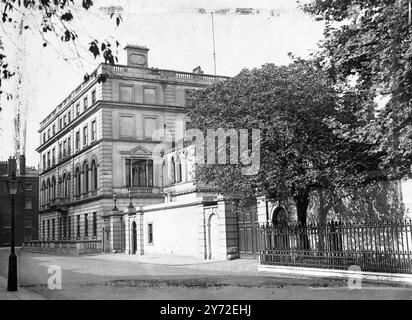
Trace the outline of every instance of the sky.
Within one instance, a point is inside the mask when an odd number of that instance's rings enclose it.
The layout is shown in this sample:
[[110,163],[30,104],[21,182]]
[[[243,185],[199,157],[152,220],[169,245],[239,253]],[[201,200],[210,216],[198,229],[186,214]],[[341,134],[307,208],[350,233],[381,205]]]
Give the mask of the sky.
[[[217,75],[234,76],[244,68],[255,68],[267,63],[281,65],[289,63],[288,53],[291,52],[298,56],[307,57],[310,52],[316,50],[317,44],[322,38],[323,24],[304,14],[294,0],[119,0],[95,0],[93,8],[87,12],[80,10],[73,10],[76,20],[74,26],[79,36],[77,52],[51,36],[47,38],[49,45],[43,48],[43,41],[34,29],[26,30],[20,38],[16,29],[0,29],[0,35],[11,65],[19,65],[23,75],[19,100],[7,101],[2,96],[0,116],[0,160],[7,160],[9,156],[14,154],[13,131],[14,109],[18,102],[27,110],[27,129],[26,156],[28,165],[38,167],[39,155],[35,150],[39,144],[39,123],[74,89],[82,82],[84,74],[95,69],[100,59],[95,59],[87,51],[87,45],[92,39],[118,41],[121,45],[118,53],[120,65],[126,63],[123,49],[126,44],[134,44],[143,45],[149,48],[149,67],[178,70],[189,72],[199,65],[205,73],[214,74],[211,11],[215,12],[214,17],[214,26]],[[102,7],[115,6],[121,8],[122,22],[118,28]],[[246,15],[233,14],[237,8],[252,8],[254,14]],[[17,84],[15,79],[5,85],[5,92],[15,92]],[[230,8],[228,14],[219,14],[216,10]],[[25,17],[30,24],[35,21],[36,16]]]

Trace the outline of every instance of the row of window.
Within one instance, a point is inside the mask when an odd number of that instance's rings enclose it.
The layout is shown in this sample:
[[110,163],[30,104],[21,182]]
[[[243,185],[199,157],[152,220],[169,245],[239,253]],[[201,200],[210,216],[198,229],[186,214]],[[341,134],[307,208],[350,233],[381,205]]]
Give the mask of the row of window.
[[[64,129],[67,125],[71,123],[72,119],[72,115],[71,110],[68,110],[66,114],[65,114],[59,118],[57,123],[58,125],[58,130],[60,130]],[[47,142],[48,140],[54,136],[57,132],[56,128],[56,124],[53,124],[52,127],[47,130],[47,135],[45,130],[45,132],[43,132],[43,143]],[[86,95],[83,99],[83,111],[87,110],[89,106],[89,97]],[[76,117],[80,116],[81,110],[80,101],[76,103],[75,108]],[[91,91],[91,104],[93,105],[96,101],[96,90]]]
[[[42,235],[43,239],[56,239],[56,235],[58,239],[70,239],[74,237],[78,238],[83,237],[97,237],[97,215],[95,211],[91,216],[90,220],[89,214],[83,214],[83,234],[81,234],[81,215],[77,215],[74,222],[71,216],[63,217],[58,218],[58,234],[56,234],[56,219],[50,219],[42,221]],[[91,230],[89,230],[90,224],[91,219]]]
[[[153,160],[149,159],[133,158],[125,159],[125,183],[126,187],[154,187],[153,168]],[[88,161],[84,161],[83,166],[77,166],[74,173],[74,196],[78,196],[86,194],[90,191],[96,191],[98,187],[98,174],[96,161],[92,160],[90,167]],[[42,193],[41,200],[43,205],[50,204],[51,201],[57,198],[66,199],[70,199],[70,178],[68,174],[64,173],[57,182],[56,177],[48,178],[47,181],[43,181],[41,189]],[[170,165],[164,162],[163,167],[163,172],[168,176],[167,184],[182,183],[182,166],[179,156],[171,157]]]
[[[135,87],[133,84],[120,84],[119,93],[119,100],[122,102],[126,102],[131,103],[135,102],[135,91],[134,93]],[[158,104],[157,91],[157,87],[143,86],[143,104]],[[186,104],[189,104],[192,99],[194,89],[186,89],[185,92],[185,96]]]
[[[50,179],[50,178],[45,181],[43,181],[41,189],[41,200],[43,205],[50,204],[51,201],[57,198],[66,199],[70,199],[70,178],[68,174],[64,173],[57,183],[55,176]],[[86,194],[90,191],[96,191],[98,187],[98,179],[97,166],[95,160],[93,160],[89,170],[89,166],[86,161],[83,166],[82,171],[80,171],[80,167],[77,167],[75,172],[74,179],[74,195]]]
[[[83,127],[82,131],[83,135],[81,136],[83,137],[82,146],[83,148],[87,146],[89,142],[89,125],[87,124]],[[97,126],[95,118],[91,123],[91,129],[90,142],[92,142],[96,141],[97,137]],[[77,130],[75,134],[75,149],[76,151],[80,150],[81,146],[81,139],[80,130]]]
[[[153,170],[153,160],[149,159],[130,158],[125,160],[125,167],[126,187],[154,187]],[[90,191],[95,191],[98,187],[98,175],[96,162],[93,160],[89,168],[88,162],[84,162],[83,167],[77,166],[74,175],[74,196],[79,196],[82,194],[86,194]],[[58,182],[54,176],[46,181],[43,181],[41,189],[42,193],[42,205],[50,204],[50,201],[57,198],[70,199],[70,177],[64,172]],[[179,157],[172,157],[169,167],[164,163],[164,170],[169,177],[169,183],[174,184],[182,181],[182,167]]]
[[[71,110],[68,110],[67,113],[60,117],[57,122],[58,126],[56,131],[56,122],[48,130],[43,132],[43,143],[47,142],[50,139],[56,134],[58,130],[63,130],[67,125],[71,123],[72,119],[72,114]],[[134,90],[135,90],[135,86],[131,84],[120,84],[119,91],[119,100],[122,102],[126,102],[133,103],[135,95]],[[148,86],[143,88],[143,104],[158,104],[157,92],[157,88]],[[79,101],[75,104],[75,116],[78,117],[82,112],[86,111],[89,107],[89,97],[87,94],[82,101]],[[193,89],[186,89],[185,92],[186,105],[192,100],[191,96],[192,96]],[[91,106],[96,102],[96,89],[91,92]],[[81,102],[84,104],[81,106]]]
[[[130,103],[135,102],[134,99],[135,94],[134,93],[134,85],[130,84],[120,84],[119,95],[120,93],[120,99],[118,99],[122,102],[128,102]],[[156,104],[157,102],[157,92],[156,87],[144,87],[143,90],[143,103],[146,104]]]
[[86,194],[90,191],[95,191],[98,187],[98,179],[97,166],[95,161],[93,160],[91,164],[90,171],[90,178],[89,175],[89,165],[86,161],[83,165],[82,171],[79,166],[75,169],[74,180],[74,196],[78,196],[82,194]]
[[[43,171],[55,165],[57,162],[62,160],[71,155],[71,137],[69,137],[63,141],[59,143],[59,150],[58,159],[56,159],[56,148],[53,148],[43,155]],[[91,142],[96,141],[97,137],[97,129],[96,118],[91,123]],[[88,140],[88,123],[83,128],[83,148],[87,146],[89,141]],[[80,150],[81,141],[80,140],[80,129],[75,134],[75,149],[76,151]]]

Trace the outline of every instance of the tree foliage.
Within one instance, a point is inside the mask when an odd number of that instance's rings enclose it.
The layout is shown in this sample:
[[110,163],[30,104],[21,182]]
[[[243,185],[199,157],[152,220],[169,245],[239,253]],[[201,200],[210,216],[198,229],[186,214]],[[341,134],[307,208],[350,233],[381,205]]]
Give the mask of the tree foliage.
[[[81,10],[88,11],[94,4],[92,0],[84,0],[80,1],[72,0],[1,0],[0,5],[1,22],[3,31],[9,26],[14,27],[18,26],[24,21],[21,32],[32,30],[39,33],[42,39],[39,45],[47,47],[49,43],[45,35],[51,34],[55,36],[63,43],[73,43],[75,46],[79,38],[78,34],[73,26],[73,23],[77,16],[76,11]],[[107,41],[101,41],[94,39],[90,41],[88,50],[95,58],[101,55],[106,63],[114,64],[118,60],[112,50],[113,46],[119,46],[118,41],[114,44]],[[0,46],[0,95],[2,92],[2,82],[8,79],[14,75],[13,68],[7,60],[7,53],[4,48]],[[121,14],[112,12],[110,18],[114,20],[117,27],[122,20]]]
[[[380,167],[386,170],[391,177],[398,178],[409,176],[412,160],[412,111],[411,107],[412,89],[412,52],[410,14],[407,1],[401,0],[314,0],[302,6],[305,11],[319,20],[325,21],[325,38],[320,45],[320,50],[317,56],[319,62],[328,72],[331,78],[337,83],[344,83],[355,82],[353,89],[364,96],[363,102],[360,106],[364,113],[369,113],[373,110],[376,117],[367,125],[351,133],[353,138],[359,140],[366,140],[377,146],[377,151],[382,153]],[[384,96],[389,101],[380,109],[371,110],[371,105],[374,98]]]
[[327,75],[310,62],[299,61],[287,66],[264,65],[261,69],[243,70],[239,75],[224,82],[216,84],[196,94],[189,111],[191,127],[205,131],[209,129],[261,129],[260,152],[260,170],[255,176],[241,176],[241,164],[211,165],[199,165],[196,170],[196,179],[208,183],[216,184],[226,197],[234,199],[244,199],[264,194],[268,199],[279,199],[292,198],[296,204],[299,223],[305,224],[310,192],[317,189],[339,187],[363,183],[369,179],[381,178],[369,173],[372,168],[376,167],[376,154],[367,154],[371,148],[370,144],[351,141],[339,128],[346,127],[358,127],[363,120],[343,107],[343,103],[348,100],[354,104],[357,100],[356,96],[338,95],[332,83]]

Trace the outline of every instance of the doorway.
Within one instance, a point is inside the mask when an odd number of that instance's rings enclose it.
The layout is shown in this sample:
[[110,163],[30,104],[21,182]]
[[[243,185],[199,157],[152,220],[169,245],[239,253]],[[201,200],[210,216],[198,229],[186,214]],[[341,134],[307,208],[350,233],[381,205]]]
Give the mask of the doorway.
[[209,238],[209,247],[208,258],[210,259],[214,259],[218,257],[219,249],[220,248],[219,243],[219,233],[218,222],[218,218],[216,214],[212,214],[209,218],[208,228]]

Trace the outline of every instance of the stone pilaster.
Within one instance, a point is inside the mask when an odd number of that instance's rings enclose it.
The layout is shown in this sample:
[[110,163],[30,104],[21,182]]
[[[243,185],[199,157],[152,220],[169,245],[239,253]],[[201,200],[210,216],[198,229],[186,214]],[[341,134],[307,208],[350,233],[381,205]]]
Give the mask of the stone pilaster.
[[203,257],[204,259],[208,259],[207,254],[207,224],[205,212],[203,204],[200,204],[195,206],[195,211],[199,218],[198,221],[199,221],[198,226],[198,240],[199,256]]
[[118,253],[122,251],[122,237],[123,233],[122,226],[123,213],[121,211],[117,210],[113,210],[109,216],[110,234],[110,236],[111,252],[116,253]]
[[143,208],[139,208],[136,213],[136,217],[137,237],[137,247],[136,254],[144,255],[144,234],[143,217],[144,213],[142,209]]
[[124,229],[125,227],[124,233],[125,249],[125,253],[130,254],[131,254],[131,229],[130,231],[131,225],[130,219],[130,215],[129,213],[123,216],[124,222]]
[[266,223],[270,221],[269,211],[270,207],[270,202],[269,204],[266,200],[266,197],[262,196],[257,198],[257,215],[259,224],[261,224]]
[[231,203],[223,199],[218,200],[217,212],[218,210],[219,224],[220,235],[222,250],[222,252],[228,260],[239,258],[238,240],[237,223],[236,213],[232,209]]

